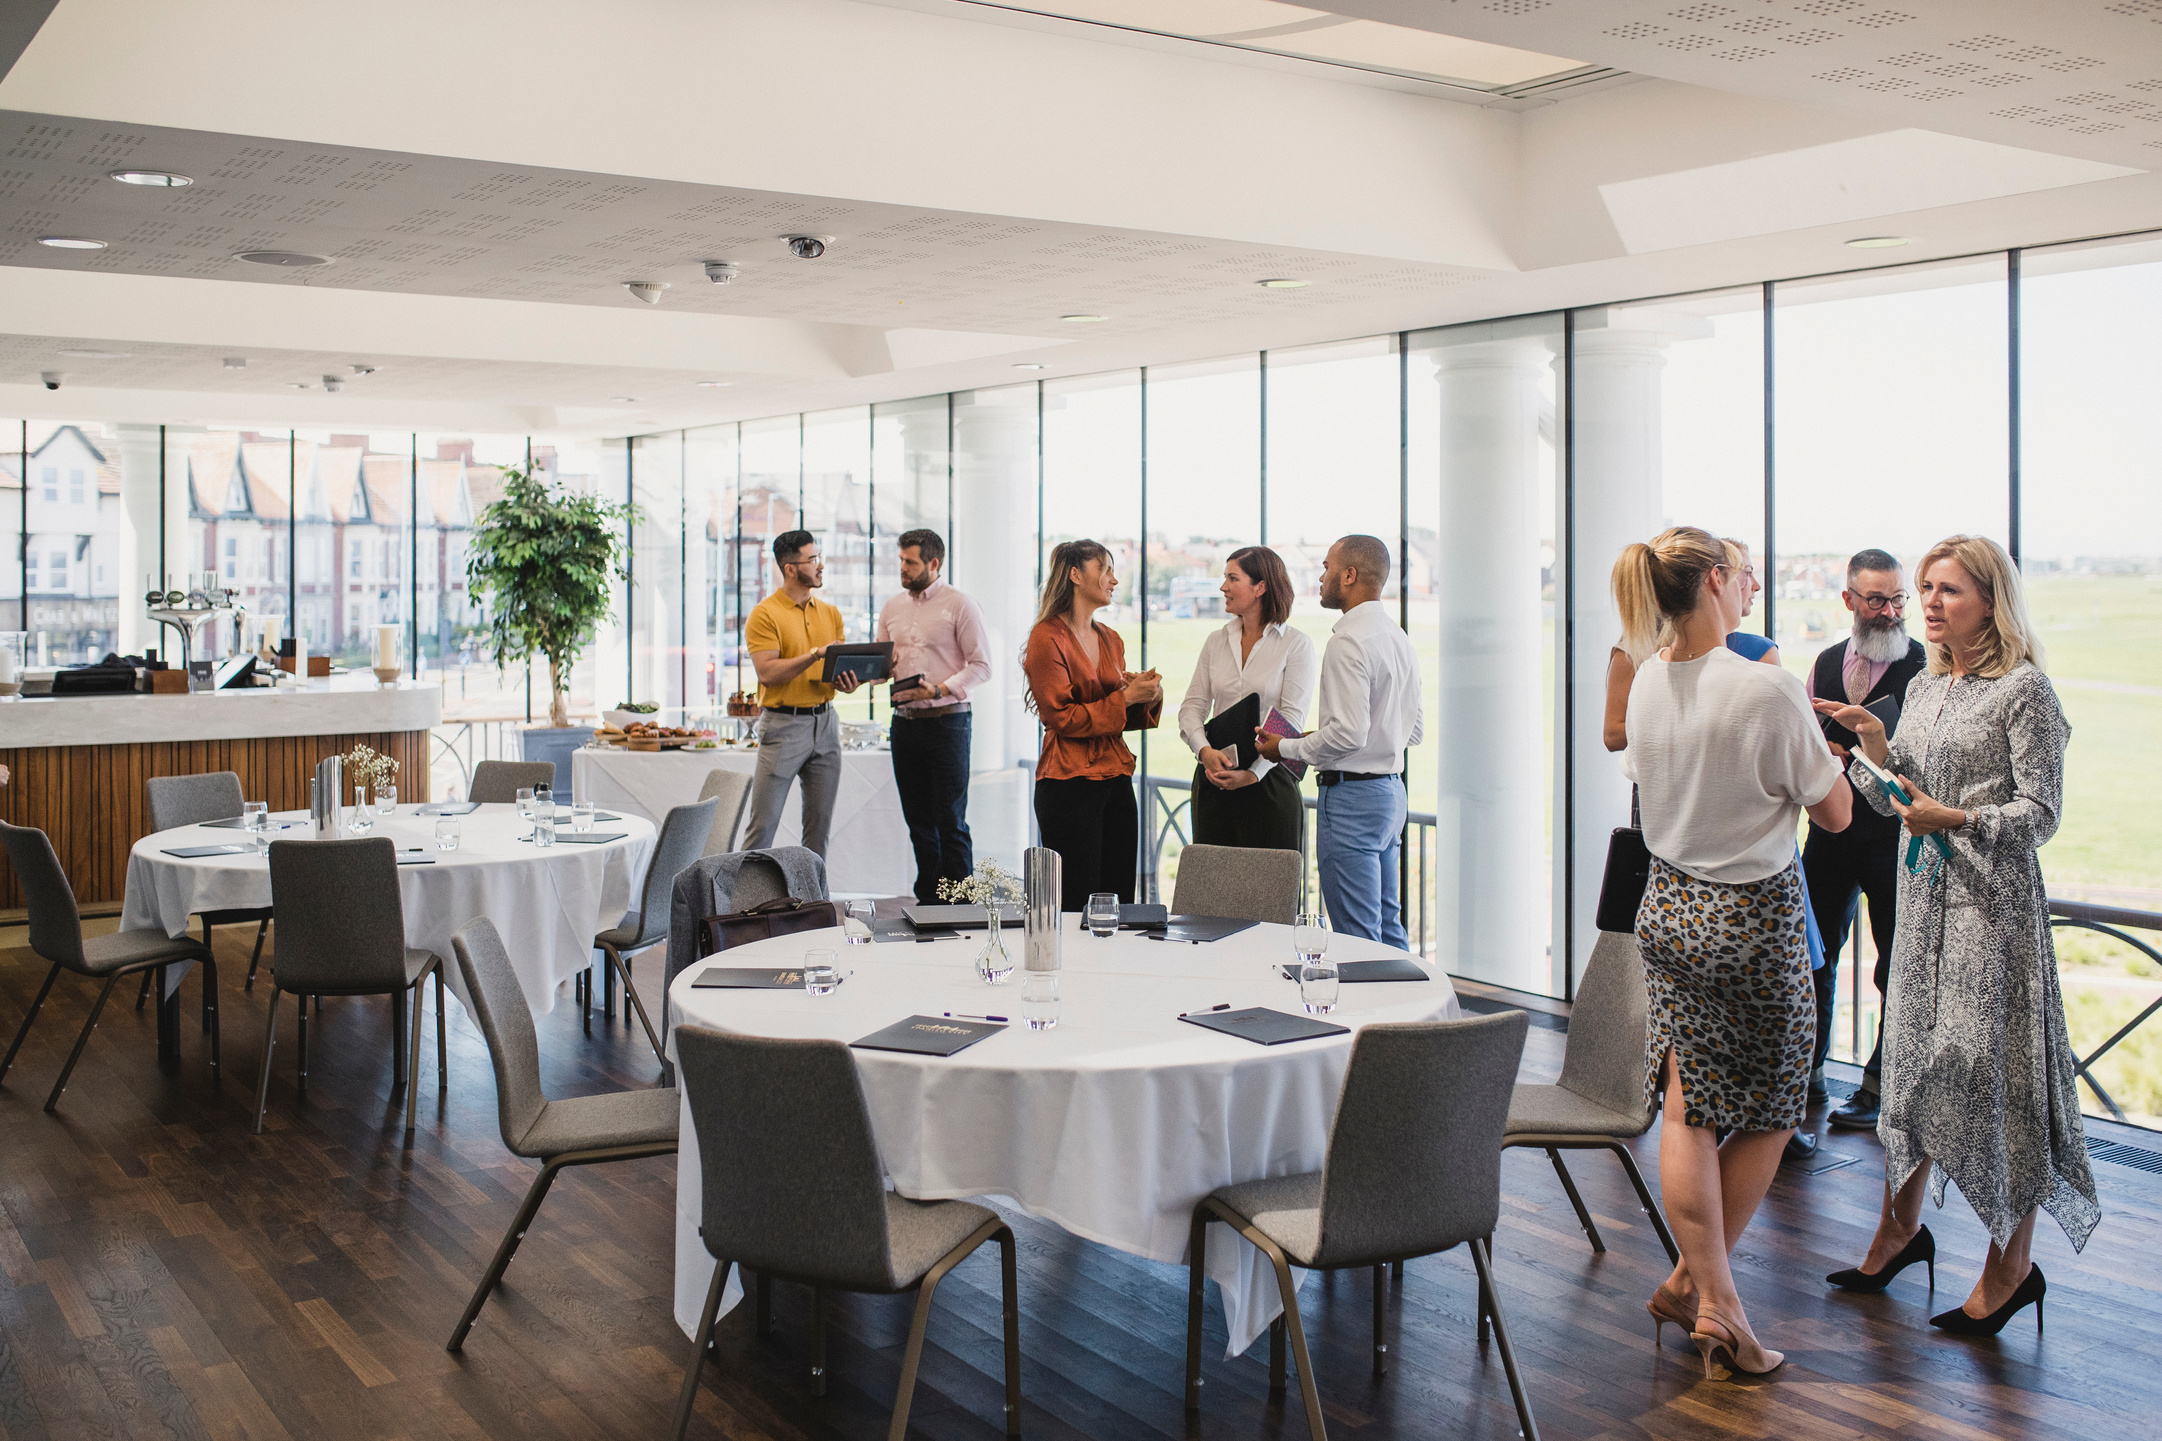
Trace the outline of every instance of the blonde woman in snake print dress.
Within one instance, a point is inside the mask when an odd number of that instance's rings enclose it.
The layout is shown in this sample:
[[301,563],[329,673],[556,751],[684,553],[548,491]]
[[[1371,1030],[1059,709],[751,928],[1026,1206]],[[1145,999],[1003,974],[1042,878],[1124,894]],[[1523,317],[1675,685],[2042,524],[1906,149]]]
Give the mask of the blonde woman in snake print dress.
[[[2017,568],[1995,541],[1957,535],[1932,548],[1917,571],[1930,671],[1912,682],[1894,739],[1865,711],[1820,700],[1817,709],[1855,730],[1868,757],[1892,773],[1911,800],[1894,799],[1858,764],[1850,770],[1857,789],[1876,809],[1902,816],[1899,912],[1884,1022],[1883,1105],[1878,1131],[1886,1152],[1887,1188],[1878,1230],[1863,1264],[1827,1278],[1846,1290],[1879,1291],[1907,1265],[1935,1259],[1934,1239],[1919,1218],[1925,1189],[1941,1207],[1946,1183],[1954,1182],[1991,1234],[1987,1263],[1965,1305],[1932,1318],[1932,1324],[1956,1334],[1993,1334],[2028,1303],[2040,1308],[2047,1283],[2029,1256],[2037,1210],[2047,1209],[2079,1251],[2101,1216],[2086,1150],[2037,850],[2057,829],[2062,801],[2062,759],[2069,732],[2025,611]],[[1939,837],[1950,855],[1931,859]]]
[[1667,622],[1669,644],[1644,660],[1630,685],[1623,769],[1640,787],[1643,833],[1654,864],[1636,925],[1648,986],[1647,1096],[1663,1105],[1660,1183],[1682,1260],[1646,1305],[1656,1323],[1682,1323],[1704,1357],[1707,1376],[1771,1371],[1785,1359],[1757,1342],[1727,1260],[1773,1179],[1787,1141],[1803,1116],[1816,1027],[1795,831],[1802,810],[1826,830],[1842,830],[1851,816],[1851,797],[1797,678],[1778,667],[1749,663],[1725,646],[1747,594],[1748,578],[1720,540],[1685,526],[1626,549],[1614,569],[1614,587],[1627,633],[1646,634]]

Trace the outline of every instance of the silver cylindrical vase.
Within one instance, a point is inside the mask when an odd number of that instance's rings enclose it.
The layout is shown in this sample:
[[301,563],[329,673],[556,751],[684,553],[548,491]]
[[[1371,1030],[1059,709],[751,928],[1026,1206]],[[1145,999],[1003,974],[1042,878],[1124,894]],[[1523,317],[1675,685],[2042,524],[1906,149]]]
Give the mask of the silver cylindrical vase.
[[1057,972],[1061,970],[1061,914],[1062,862],[1058,852],[1044,847],[1030,847],[1023,855],[1025,958],[1025,969],[1032,972]]
[[339,839],[343,836],[342,815],[344,788],[342,756],[334,755],[320,759],[311,782],[311,815],[314,839]]

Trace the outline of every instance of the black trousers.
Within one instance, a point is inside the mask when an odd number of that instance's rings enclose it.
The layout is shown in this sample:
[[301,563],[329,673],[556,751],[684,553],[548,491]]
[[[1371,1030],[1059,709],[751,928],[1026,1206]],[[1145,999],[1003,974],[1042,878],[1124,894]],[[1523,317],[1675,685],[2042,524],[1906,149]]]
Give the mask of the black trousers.
[[1038,779],[1035,787],[1035,810],[1043,845],[1062,856],[1061,910],[1082,912],[1091,893],[1115,892],[1124,904],[1135,901],[1138,848],[1138,818],[1133,781],[1124,776],[1101,779]]
[[[1835,1002],[1838,962],[1863,898],[1868,901],[1871,931],[1878,954],[1872,978],[1881,998],[1887,988],[1897,913],[1897,835],[1854,839],[1811,827],[1804,845],[1803,864],[1811,905],[1825,948],[1825,964],[1813,974],[1816,997],[1817,1035],[1813,1065],[1822,1066],[1828,1053]],[[1881,1023],[1878,1043],[1867,1061],[1865,1072],[1873,1078],[1881,1072]]]
[[1226,792],[1210,783],[1203,768],[1197,766],[1191,790],[1192,840],[1198,844],[1300,851],[1303,828],[1303,806],[1297,786],[1283,766],[1272,767],[1257,783]]
[[916,862],[915,897],[920,904],[936,903],[938,881],[965,879],[973,870],[972,841],[966,818],[971,758],[971,717],[965,713],[916,719],[896,714],[891,723],[890,734],[895,781]]

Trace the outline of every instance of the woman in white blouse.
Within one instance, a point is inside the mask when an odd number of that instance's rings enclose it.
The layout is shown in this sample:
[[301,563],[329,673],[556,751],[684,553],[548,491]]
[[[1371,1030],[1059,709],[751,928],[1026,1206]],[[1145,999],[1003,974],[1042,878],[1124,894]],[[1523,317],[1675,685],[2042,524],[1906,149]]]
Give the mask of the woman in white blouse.
[[1294,595],[1286,567],[1275,552],[1265,547],[1245,547],[1228,557],[1220,589],[1230,621],[1206,639],[1179,713],[1179,731],[1198,761],[1192,789],[1193,841],[1200,844],[1299,850],[1303,826],[1302,800],[1292,776],[1266,758],[1257,757],[1251,769],[1241,767],[1237,749],[1216,750],[1207,743],[1205,721],[1248,696],[1258,694],[1261,719],[1274,708],[1295,728],[1303,724],[1317,684],[1318,660],[1311,638],[1287,625]]

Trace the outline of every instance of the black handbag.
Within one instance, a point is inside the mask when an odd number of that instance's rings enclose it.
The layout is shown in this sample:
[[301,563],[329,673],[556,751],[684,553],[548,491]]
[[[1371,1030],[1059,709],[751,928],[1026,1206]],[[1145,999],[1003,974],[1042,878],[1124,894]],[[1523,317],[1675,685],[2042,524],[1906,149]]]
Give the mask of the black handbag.
[[1595,919],[1599,931],[1634,934],[1644,892],[1648,884],[1651,856],[1644,841],[1637,804],[1637,796],[1633,787],[1631,826],[1614,828],[1611,834]]
[[827,900],[801,900],[791,897],[779,897],[738,912],[704,918],[700,930],[700,958],[728,949],[770,938],[837,926],[837,905]]

